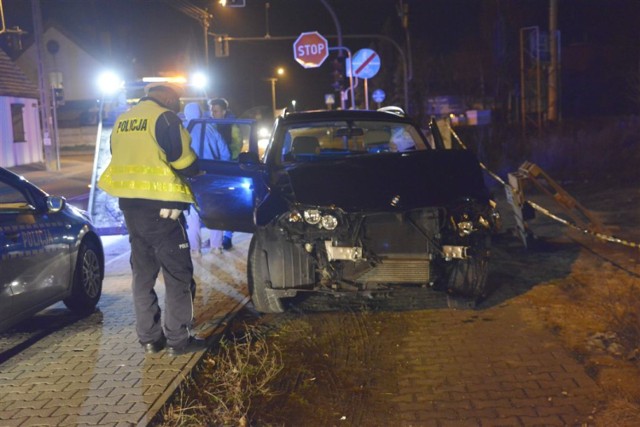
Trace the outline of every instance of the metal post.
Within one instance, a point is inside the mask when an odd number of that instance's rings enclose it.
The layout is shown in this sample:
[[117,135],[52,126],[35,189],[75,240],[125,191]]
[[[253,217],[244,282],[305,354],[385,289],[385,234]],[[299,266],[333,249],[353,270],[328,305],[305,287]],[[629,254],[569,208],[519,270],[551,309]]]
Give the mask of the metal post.
[[368,79],[366,78],[362,80],[364,80],[364,88],[363,86],[364,91],[365,105],[365,110],[369,110],[369,106],[368,87]]
[[204,33],[204,64],[208,75],[209,69],[209,50],[208,39],[209,21],[207,17],[203,17],[202,22],[203,29]]
[[42,18],[39,0],[31,0],[34,29],[34,36],[36,48],[38,75],[38,82],[40,94],[40,109],[42,125],[45,160],[47,170],[58,170],[59,159],[54,159],[57,145],[56,133],[53,127],[53,119],[51,113],[51,99],[50,84],[48,80],[47,68],[44,63],[44,47],[42,37]]
[[91,219],[93,212],[93,207],[96,188],[97,175],[98,165],[98,160],[101,147],[100,148],[102,137],[102,128],[103,122],[102,117],[103,111],[104,95],[99,101],[98,125],[95,148],[90,191],[87,211]]
[[526,130],[526,93],[525,66],[525,27],[520,30],[520,99],[521,129],[524,137]]
[[272,103],[272,108],[274,119],[276,116],[276,93],[275,86],[277,79],[275,78],[270,78],[271,85]]
[[55,138],[56,144],[55,143],[56,153],[56,166],[57,166],[56,170],[61,170],[60,155],[60,148],[58,128],[57,119],[57,102],[55,94],[55,89],[52,85],[51,89],[52,103],[53,133]]
[[547,118],[550,122],[554,122],[558,121],[558,106],[557,87],[558,79],[557,64],[558,60],[557,29],[557,0],[550,0],[549,7],[549,37],[550,63],[548,71],[548,114]]

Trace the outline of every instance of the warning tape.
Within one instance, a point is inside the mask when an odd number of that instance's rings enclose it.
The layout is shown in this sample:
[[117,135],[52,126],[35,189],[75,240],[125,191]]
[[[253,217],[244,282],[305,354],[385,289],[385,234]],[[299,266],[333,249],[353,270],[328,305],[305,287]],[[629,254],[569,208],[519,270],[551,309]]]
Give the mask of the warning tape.
[[[554,214],[536,203],[529,200],[525,200],[533,209],[546,216],[571,228],[583,233],[604,241],[634,248],[640,249],[640,243],[630,241],[613,236],[597,232],[582,228],[573,223],[562,218]],[[504,187],[514,191],[515,189],[510,184],[506,182],[481,162],[479,162],[482,169],[483,169],[493,178]],[[450,131],[462,148],[466,150],[467,148],[455,131],[449,126]]]
[[527,203],[534,209],[544,215],[569,227],[579,231],[584,234],[588,234],[594,237],[605,241],[635,248],[640,248],[640,244],[616,237],[581,228],[571,222],[559,217],[532,201],[526,200]]

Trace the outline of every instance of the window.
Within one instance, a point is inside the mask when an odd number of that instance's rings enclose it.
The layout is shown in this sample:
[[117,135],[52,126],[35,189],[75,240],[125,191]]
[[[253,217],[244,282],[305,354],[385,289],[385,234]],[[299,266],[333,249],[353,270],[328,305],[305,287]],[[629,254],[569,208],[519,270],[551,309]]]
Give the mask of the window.
[[25,132],[24,127],[24,119],[23,114],[24,108],[24,104],[11,104],[12,127],[13,129],[13,139],[14,143],[21,143],[26,142]]
[[19,191],[19,189],[4,182],[0,181],[0,214],[15,212],[16,209],[27,209],[31,207],[28,200],[23,193]]

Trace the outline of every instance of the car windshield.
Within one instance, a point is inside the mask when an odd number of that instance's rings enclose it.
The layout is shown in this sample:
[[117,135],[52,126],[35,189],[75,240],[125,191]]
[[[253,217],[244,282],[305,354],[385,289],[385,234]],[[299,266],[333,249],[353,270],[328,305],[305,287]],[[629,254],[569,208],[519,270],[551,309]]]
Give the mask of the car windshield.
[[274,149],[281,150],[282,158],[284,162],[314,160],[338,156],[355,155],[366,155],[390,152],[402,152],[427,149],[425,142],[415,127],[410,124],[405,123],[378,121],[329,121],[299,124],[293,124],[286,127],[275,142]]

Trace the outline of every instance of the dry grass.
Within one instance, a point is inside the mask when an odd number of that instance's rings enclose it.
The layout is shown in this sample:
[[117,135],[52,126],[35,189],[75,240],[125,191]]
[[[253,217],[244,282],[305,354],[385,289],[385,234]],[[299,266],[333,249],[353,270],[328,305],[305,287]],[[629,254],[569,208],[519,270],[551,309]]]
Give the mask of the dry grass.
[[596,415],[597,426],[635,426],[640,416],[640,282],[636,277],[625,272],[604,261],[597,261],[590,255],[583,255],[574,262],[572,274],[535,288],[525,297],[533,301],[532,306],[548,328],[559,336],[580,362],[584,364],[586,370],[602,387],[608,403]]
[[267,344],[265,337],[255,328],[249,326],[242,337],[222,340],[217,353],[206,357],[191,379],[183,384],[172,401],[161,412],[162,421],[158,425],[167,426],[196,426],[209,425],[232,426],[246,426],[250,424],[251,418],[252,400],[256,398],[267,400],[276,393],[268,386],[282,369],[282,357],[277,347]]
[[[622,344],[628,351],[631,357],[631,353],[640,350],[640,285],[637,283],[631,283],[623,284],[616,289],[612,289],[604,303],[608,307],[607,311],[610,315],[610,320],[611,330],[615,332]],[[640,355],[635,356],[640,358]]]

